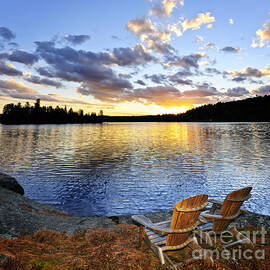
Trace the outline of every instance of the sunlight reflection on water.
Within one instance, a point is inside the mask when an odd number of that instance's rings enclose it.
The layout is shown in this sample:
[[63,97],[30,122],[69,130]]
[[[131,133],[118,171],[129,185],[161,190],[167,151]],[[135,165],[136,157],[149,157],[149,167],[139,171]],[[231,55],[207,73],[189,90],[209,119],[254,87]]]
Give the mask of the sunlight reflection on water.
[[151,212],[166,209],[173,206],[175,202],[185,197],[203,192],[209,194],[211,198],[220,198],[235,189],[249,185],[253,186],[252,197],[246,204],[247,209],[270,215],[269,189],[270,179],[270,123],[112,123],[100,125],[60,125],[0,126],[0,170],[13,176],[22,184],[25,190],[26,196],[43,203],[54,205],[72,213],[83,216],[88,215],[114,215]]

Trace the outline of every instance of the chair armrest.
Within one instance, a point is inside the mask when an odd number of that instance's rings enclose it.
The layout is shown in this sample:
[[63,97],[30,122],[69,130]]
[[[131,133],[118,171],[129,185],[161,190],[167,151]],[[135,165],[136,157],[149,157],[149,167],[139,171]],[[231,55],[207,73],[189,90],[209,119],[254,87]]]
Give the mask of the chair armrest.
[[143,215],[133,215],[131,218],[136,222],[152,230],[156,231],[160,233],[168,233],[172,231],[170,228],[162,228],[156,224],[153,223],[150,219]]
[[[211,199],[207,201],[209,201],[209,202],[214,204],[217,205],[222,206],[223,204],[223,202],[217,200]],[[246,213],[249,211],[244,208],[242,206],[240,209],[241,212]]]
[[209,200],[207,201],[209,202],[217,205],[221,205],[224,203],[222,201],[214,200],[215,199],[211,199]]
[[213,214],[207,211],[202,213],[200,214],[202,215],[200,215],[202,219],[203,220],[208,219],[213,220],[222,219],[223,217],[221,215]]
[[152,221],[148,218],[143,215],[133,215],[132,218],[133,220],[142,225],[148,228],[161,234],[166,234],[181,233],[188,232],[193,230],[202,222],[198,221],[193,225],[185,228],[179,229],[172,229],[168,227],[165,228],[160,226],[157,224],[152,223]]

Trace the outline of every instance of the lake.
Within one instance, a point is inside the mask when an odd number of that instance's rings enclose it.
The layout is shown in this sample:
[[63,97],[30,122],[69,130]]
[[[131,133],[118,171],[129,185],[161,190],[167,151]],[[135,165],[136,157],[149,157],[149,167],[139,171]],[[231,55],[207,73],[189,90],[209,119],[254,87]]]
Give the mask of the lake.
[[15,177],[24,188],[26,196],[39,202],[49,204],[63,209],[71,213],[82,216],[108,216],[125,214],[144,213],[168,209],[181,199],[195,194],[206,193],[213,199],[223,199],[226,194],[234,190],[247,186],[253,186],[252,197],[244,205],[249,210],[270,215],[270,123],[103,123],[105,124],[43,125],[0,125],[0,171]]

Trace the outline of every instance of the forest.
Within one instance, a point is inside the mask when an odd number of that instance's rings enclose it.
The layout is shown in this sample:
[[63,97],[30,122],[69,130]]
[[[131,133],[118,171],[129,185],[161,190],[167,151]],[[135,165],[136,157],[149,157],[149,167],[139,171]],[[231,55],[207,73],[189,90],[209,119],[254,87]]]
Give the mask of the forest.
[[55,124],[78,123],[102,123],[102,115],[97,116],[96,113],[84,114],[83,110],[79,110],[78,112],[74,112],[71,107],[68,111],[65,105],[64,109],[57,106],[54,108],[51,106],[40,106],[40,100],[38,99],[34,105],[35,106],[30,106],[28,101],[23,107],[20,102],[16,105],[12,103],[10,104],[6,104],[3,109],[3,113],[0,120],[2,124]]

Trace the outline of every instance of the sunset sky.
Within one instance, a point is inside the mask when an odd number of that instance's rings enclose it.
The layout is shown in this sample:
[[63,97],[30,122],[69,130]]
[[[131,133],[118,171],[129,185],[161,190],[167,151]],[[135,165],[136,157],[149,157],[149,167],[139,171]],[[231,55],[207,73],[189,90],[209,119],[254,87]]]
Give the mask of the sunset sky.
[[66,105],[76,110],[80,108],[87,112],[103,110],[106,115],[134,115],[183,112],[192,107],[220,101],[227,101],[260,95],[270,94],[270,0],[181,0],[101,0],[97,1],[81,0],[49,0],[45,1],[31,0],[2,0],[0,12],[0,111],[6,103],[33,102],[40,97],[42,105]]

